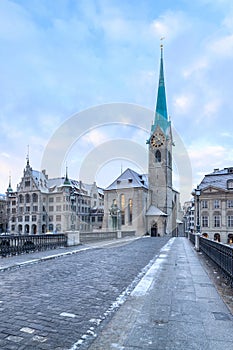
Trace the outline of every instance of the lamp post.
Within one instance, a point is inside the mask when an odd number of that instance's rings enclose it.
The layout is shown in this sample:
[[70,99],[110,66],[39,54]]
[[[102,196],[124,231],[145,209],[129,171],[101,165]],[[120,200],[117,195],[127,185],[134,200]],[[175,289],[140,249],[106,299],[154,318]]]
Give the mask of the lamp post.
[[197,201],[197,215],[196,228],[196,232],[199,233],[200,233],[200,215],[199,200],[201,192],[200,188],[199,190],[199,184],[195,190],[195,193]]

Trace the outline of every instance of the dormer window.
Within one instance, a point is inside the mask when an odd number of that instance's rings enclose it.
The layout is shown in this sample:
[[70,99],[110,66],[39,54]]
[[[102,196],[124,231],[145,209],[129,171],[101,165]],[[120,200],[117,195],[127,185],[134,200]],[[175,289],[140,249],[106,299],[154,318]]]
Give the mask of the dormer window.
[[233,180],[228,180],[227,183],[227,189],[232,190],[233,190]]
[[130,183],[134,182],[133,181],[132,178],[129,178],[128,181]]

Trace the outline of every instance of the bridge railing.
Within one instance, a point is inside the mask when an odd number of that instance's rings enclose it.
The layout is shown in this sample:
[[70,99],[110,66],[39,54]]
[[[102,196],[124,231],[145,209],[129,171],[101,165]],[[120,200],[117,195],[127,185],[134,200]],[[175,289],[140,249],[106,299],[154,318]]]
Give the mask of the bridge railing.
[[67,242],[67,236],[64,234],[45,234],[43,235],[18,235],[16,236],[12,235],[8,235],[0,236],[0,256],[4,257],[8,256],[21,254],[35,251],[39,251],[53,249],[66,246]]
[[197,239],[198,237],[199,245],[199,250],[201,251],[217,264],[217,265],[224,273],[231,283],[233,286],[233,247],[221,243],[216,241],[213,241],[207,238],[200,236],[201,235],[190,234],[190,241],[194,244],[196,245],[195,237]]

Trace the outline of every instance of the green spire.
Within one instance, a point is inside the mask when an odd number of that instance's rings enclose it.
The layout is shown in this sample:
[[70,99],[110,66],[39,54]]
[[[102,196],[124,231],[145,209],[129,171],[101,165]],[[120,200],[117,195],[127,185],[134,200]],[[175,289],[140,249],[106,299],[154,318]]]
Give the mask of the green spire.
[[13,192],[13,190],[11,186],[11,176],[9,176],[9,184],[7,189],[7,193]]
[[165,87],[164,77],[163,60],[163,45],[161,45],[161,50],[160,69],[159,82],[157,98],[156,110],[156,114],[160,115],[166,119],[166,120],[168,119],[167,112],[166,98]]
[[166,133],[167,128],[170,126],[170,122],[168,120],[167,106],[166,99],[166,95],[164,78],[163,57],[163,46],[161,43],[161,50],[160,67],[159,82],[158,89],[156,106],[154,123],[152,126],[152,133],[156,128],[158,126]]
[[64,185],[71,185],[70,181],[68,177],[68,170],[66,166],[66,176],[64,181]]

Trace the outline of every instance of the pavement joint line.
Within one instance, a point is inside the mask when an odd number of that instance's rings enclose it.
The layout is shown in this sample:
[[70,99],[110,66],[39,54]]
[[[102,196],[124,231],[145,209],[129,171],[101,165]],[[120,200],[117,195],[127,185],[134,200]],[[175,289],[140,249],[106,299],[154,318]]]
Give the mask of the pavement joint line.
[[[90,245],[89,246],[67,252],[63,252],[56,254],[34,259],[16,263],[14,264],[0,267],[0,272],[4,272],[4,271],[16,268],[19,268],[27,265],[34,264],[49,260],[55,259],[61,257],[79,253],[88,250],[105,247],[105,246],[117,244],[136,240],[143,237],[134,237],[132,238],[120,239],[116,240],[112,240],[109,242],[105,243],[99,242],[99,245],[91,245],[94,243],[90,243]],[[9,259],[11,258],[10,256]]]

